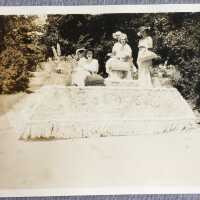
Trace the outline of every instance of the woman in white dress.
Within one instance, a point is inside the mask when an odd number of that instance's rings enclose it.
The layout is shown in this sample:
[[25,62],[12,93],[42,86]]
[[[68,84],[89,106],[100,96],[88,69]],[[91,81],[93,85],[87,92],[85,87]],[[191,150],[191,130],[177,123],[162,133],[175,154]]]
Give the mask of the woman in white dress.
[[148,29],[149,31],[150,27],[141,26],[143,27],[140,27],[138,34],[141,38],[139,41],[138,47],[139,49],[137,61],[138,67],[138,77],[140,84],[140,86],[145,87],[152,87],[151,75],[150,72],[152,65],[152,60],[159,57],[158,55],[151,51],[151,50],[153,47],[153,42],[152,38],[148,35]]
[[[122,33],[120,36],[119,40],[120,44],[116,46],[113,47],[114,50],[113,51],[112,58],[107,61],[106,66],[108,67],[106,67],[109,71],[111,75],[112,71],[112,70],[118,68],[123,70],[126,72],[125,77],[128,79],[132,79],[131,71],[135,72],[136,70],[135,66],[133,65],[132,58],[132,50],[128,43],[126,42],[128,41],[127,36],[126,34]],[[119,73],[120,74],[121,74],[120,70]]]
[[121,47],[122,46],[121,43],[121,36],[123,36],[123,33],[119,31],[118,31],[114,33],[113,34],[113,39],[117,40],[116,41],[113,46],[112,51],[112,55],[115,56],[117,52]]
[[91,74],[96,74],[98,72],[99,64],[97,59],[93,58],[93,52],[92,50],[88,50],[86,54],[86,59],[87,57],[86,61],[83,66],[84,69]]
[[132,62],[132,50],[128,43],[127,44],[128,39],[126,34],[122,34],[120,40],[121,46],[116,53],[116,58],[118,59],[118,63],[119,67],[123,69],[123,68],[128,70],[127,71],[125,75],[127,79],[132,79],[131,70],[133,68],[135,72],[136,69]]
[[72,75],[72,85],[79,86],[84,86],[85,84],[85,77],[90,74],[84,69],[84,66],[87,60],[85,56],[85,51],[87,50],[83,48],[76,50],[76,63],[74,65]]
[[101,78],[101,76],[97,74],[99,69],[99,65],[98,60],[93,57],[93,53],[94,54],[92,50],[88,50],[86,54],[87,61],[86,62],[84,66],[84,70],[85,70],[89,73],[85,80],[85,84],[86,86],[97,85],[104,85],[104,80],[102,76]]
[[121,47],[122,46],[120,40],[121,40],[121,36],[123,33],[119,31],[118,31],[114,33],[113,32],[112,36],[115,41],[115,42],[112,48],[112,52],[111,53],[107,53],[109,54],[107,55],[111,57],[107,60],[106,65],[106,69],[107,73],[110,73],[110,69],[113,61],[114,60],[117,53]]
[[74,70],[73,73],[73,85],[78,86],[85,86],[86,82],[86,79],[91,79],[95,81],[97,79],[99,79],[99,77],[97,74],[99,68],[99,64],[97,59],[93,58],[93,52],[92,50],[88,50],[86,53],[86,58],[85,55],[85,51],[80,50],[82,51],[78,53],[78,60],[77,65]]

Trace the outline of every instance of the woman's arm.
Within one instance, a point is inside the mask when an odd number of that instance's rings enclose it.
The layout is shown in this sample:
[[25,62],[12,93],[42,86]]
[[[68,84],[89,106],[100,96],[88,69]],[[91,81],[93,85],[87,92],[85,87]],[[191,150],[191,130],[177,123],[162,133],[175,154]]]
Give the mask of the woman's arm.
[[149,36],[147,42],[147,47],[148,49],[152,49],[153,47],[153,41],[152,37]]

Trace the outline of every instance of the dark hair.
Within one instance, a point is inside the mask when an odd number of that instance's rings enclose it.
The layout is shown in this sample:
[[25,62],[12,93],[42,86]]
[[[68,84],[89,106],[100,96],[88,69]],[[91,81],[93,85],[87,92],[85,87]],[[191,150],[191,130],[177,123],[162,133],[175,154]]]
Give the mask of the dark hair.
[[77,53],[85,53],[85,50],[81,50]]
[[90,51],[93,55],[94,53],[95,52],[91,49],[87,49],[86,53],[87,55]]

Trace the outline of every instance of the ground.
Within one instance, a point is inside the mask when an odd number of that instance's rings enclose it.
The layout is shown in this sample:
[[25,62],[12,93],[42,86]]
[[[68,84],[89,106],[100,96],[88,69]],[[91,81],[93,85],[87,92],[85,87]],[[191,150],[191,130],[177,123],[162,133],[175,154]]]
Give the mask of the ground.
[[3,113],[7,112],[15,103],[30,94],[23,93],[15,95],[2,95],[0,98],[0,189],[21,189],[62,188],[71,189],[78,188],[82,189],[89,188],[121,187],[134,186],[143,188],[147,187],[164,187],[193,186],[198,187],[200,184],[200,158],[199,153],[200,129],[198,128],[193,130],[181,132],[175,132],[156,135],[125,136],[77,139],[42,141],[26,141],[18,140],[18,136],[13,129],[7,120],[3,117]]
[[17,137],[4,122],[4,128],[0,134],[0,189],[55,188],[73,188],[100,187],[139,186],[143,187],[148,186],[198,186],[200,182],[199,177],[200,160],[199,153],[199,146],[200,134],[196,131],[159,135],[110,137],[67,140],[27,142],[17,140]]

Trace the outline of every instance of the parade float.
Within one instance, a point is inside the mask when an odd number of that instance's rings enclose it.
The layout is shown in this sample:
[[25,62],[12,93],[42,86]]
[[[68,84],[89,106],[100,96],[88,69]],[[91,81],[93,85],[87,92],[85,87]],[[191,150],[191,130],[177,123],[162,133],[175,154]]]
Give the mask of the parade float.
[[[81,138],[134,135],[157,134],[168,134],[176,131],[181,132],[195,127],[196,121],[194,113],[188,104],[177,90],[169,84],[163,84],[154,77],[154,83],[152,87],[141,87],[138,80],[131,80],[119,75],[125,71],[119,67],[113,69],[114,74],[111,78],[105,79],[105,84],[96,86],[71,86],[71,76],[73,69],[73,62],[68,59],[56,59],[51,60],[44,64],[43,71],[48,74],[48,80],[43,86],[38,88],[37,90],[30,94],[14,107],[7,115],[11,124],[15,129],[20,139],[28,140],[41,139],[62,139]],[[160,80],[164,79],[161,76]]]

